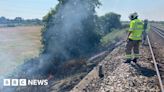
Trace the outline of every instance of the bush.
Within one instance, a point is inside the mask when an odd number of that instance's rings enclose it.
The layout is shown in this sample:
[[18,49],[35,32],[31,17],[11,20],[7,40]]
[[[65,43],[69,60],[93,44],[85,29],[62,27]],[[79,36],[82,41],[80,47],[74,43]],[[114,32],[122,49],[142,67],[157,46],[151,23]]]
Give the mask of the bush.
[[113,31],[111,29],[117,28],[121,28],[121,24],[120,19],[121,15],[114,13],[108,13],[103,16],[99,17],[98,21],[99,23],[99,30],[102,30],[103,34],[106,34],[110,32],[111,31]]

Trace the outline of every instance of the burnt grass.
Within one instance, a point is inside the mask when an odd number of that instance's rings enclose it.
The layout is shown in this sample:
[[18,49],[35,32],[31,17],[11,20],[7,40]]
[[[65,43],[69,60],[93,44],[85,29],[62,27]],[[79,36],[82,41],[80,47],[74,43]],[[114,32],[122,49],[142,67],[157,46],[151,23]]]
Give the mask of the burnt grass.
[[[94,59],[90,61],[88,61],[89,58],[95,55],[97,55],[97,53],[102,53],[105,48],[90,54],[88,57],[79,58],[75,59],[67,60],[67,62],[51,62],[53,61],[52,59],[47,61],[44,66],[39,67],[40,62],[37,60],[39,60],[39,56],[38,58],[35,58],[25,61],[25,63],[17,67],[17,69],[9,75],[5,77],[7,78],[26,79],[47,79],[50,75],[54,77],[51,79],[49,79],[49,86],[36,86],[18,87],[7,87],[1,90],[4,92],[9,92],[10,89],[11,91],[12,92],[50,92],[50,87],[54,86],[55,85],[59,83],[53,84],[56,81],[63,80],[70,77],[75,76],[80,76],[73,79],[68,80],[68,83],[64,85],[65,84],[60,85],[59,89],[58,89],[60,92],[68,90],[66,91],[69,91],[70,90],[82,80],[85,75],[86,75],[101,61],[106,57],[106,55],[116,47],[115,44],[113,44],[108,47],[107,53],[103,54],[104,55],[99,56]],[[71,82],[72,81],[74,82]]]

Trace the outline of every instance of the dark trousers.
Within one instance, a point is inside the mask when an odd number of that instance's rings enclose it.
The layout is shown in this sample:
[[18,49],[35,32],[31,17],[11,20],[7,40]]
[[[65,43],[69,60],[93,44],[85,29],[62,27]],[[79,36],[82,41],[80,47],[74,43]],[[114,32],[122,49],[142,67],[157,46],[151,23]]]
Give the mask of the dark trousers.
[[142,44],[144,45],[146,42],[147,35],[146,30],[144,30],[142,36]]
[[[129,39],[126,46],[126,53],[127,59],[130,59],[135,58],[135,59],[139,58],[140,54],[139,56],[139,46],[141,41],[139,40],[133,40]],[[132,50],[134,54],[133,56],[132,54]]]

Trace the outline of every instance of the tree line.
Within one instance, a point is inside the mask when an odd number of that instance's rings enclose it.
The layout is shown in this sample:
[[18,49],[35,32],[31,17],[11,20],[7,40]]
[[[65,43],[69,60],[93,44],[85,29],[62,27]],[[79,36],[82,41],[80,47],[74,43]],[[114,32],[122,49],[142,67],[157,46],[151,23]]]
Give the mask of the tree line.
[[20,17],[17,17],[13,19],[9,19],[2,16],[1,18],[0,16],[0,25],[12,26],[23,25],[30,25],[28,24],[33,25],[43,25],[43,24],[42,20],[35,18],[37,19],[24,19]]

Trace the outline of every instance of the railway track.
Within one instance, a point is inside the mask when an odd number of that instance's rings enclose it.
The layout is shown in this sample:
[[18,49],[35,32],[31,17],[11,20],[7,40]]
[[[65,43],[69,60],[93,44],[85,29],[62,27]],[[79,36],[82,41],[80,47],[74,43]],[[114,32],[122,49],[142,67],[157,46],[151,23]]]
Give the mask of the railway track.
[[[161,90],[161,92],[164,92],[164,62],[161,58],[160,60],[161,57],[156,57],[159,55],[156,55],[160,53],[156,53],[158,52],[154,49],[155,45],[153,44],[154,42],[150,40],[150,38],[151,37],[147,36],[148,42],[152,57],[154,65],[157,75],[159,83]],[[161,29],[155,26],[151,26],[152,30],[152,31],[156,33],[156,35],[161,36],[159,37],[163,40],[161,41],[164,41],[164,30]],[[162,46],[163,47],[164,49],[164,46]],[[162,54],[164,54],[163,52]]]
[[[164,30],[161,29],[155,26],[152,26],[153,27],[153,29],[155,29],[153,30],[155,33],[157,33],[158,35],[164,39]],[[154,30],[155,30],[155,31]]]

